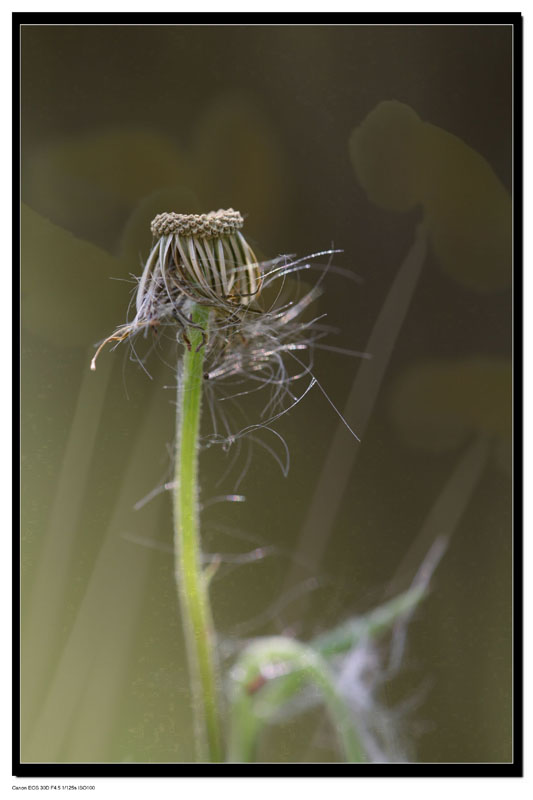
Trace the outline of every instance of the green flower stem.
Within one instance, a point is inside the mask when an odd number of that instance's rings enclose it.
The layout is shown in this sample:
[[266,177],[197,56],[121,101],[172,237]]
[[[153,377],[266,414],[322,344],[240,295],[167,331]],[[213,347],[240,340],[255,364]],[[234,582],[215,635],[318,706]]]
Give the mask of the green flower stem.
[[204,330],[190,328],[188,332],[191,348],[186,350],[180,366],[177,407],[177,443],[175,473],[174,514],[174,535],[175,571],[186,639],[192,693],[197,757],[200,761],[220,762],[222,758],[218,696],[218,684],[213,625],[208,593],[207,580],[202,568],[198,513],[198,449],[203,375],[204,341],[207,335],[209,310],[197,304],[192,315],[192,320]]

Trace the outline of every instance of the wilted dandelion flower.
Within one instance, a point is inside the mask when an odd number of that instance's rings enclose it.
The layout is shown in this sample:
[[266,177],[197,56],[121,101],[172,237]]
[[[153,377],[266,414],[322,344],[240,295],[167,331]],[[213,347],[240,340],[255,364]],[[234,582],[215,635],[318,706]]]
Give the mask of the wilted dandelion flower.
[[255,255],[240,232],[244,220],[239,212],[229,209],[200,215],[194,214],[161,213],[151,222],[151,232],[158,238],[150,253],[138,284],[135,303],[136,313],[132,322],[121,326],[101,344],[90,366],[95,370],[95,360],[102,347],[109,341],[121,341],[148,327],[154,328],[163,322],[176,322],[180,327],[184,341],[189,346],[186,330],[189,326],[196,327],[189,315],[191,303],[210,307],[231,317],[250,303],[260,290],[261,282],[260,272]]
[[[204,379],[209,389],[224,382],[234,388],[246,384],[247,388],[233,396],[268,387],[270,392],[261,416],[262,427],[295,405],[317,381],[312,374],[314,344],[329,331],[317,318],[304,322],[301,315],[321,295],[320,278],[312,288],[296,291],[294,277],[311,267],[310,260],[336,251],[325,251],[297,260],[283,257],[260,263],[242,233],[243,219],[239,212],[229,209],[202,214],[160,213],[151,222],[151,231],[156,239],[137,285],[133,319],[115,330],[99,347],[90,366],[94,369],[97,356],[106,343],[119,342],[144,332],[170,326],[177,329],[177,339],[190,349],[188,330],[201,327],[191,319],[195,305],[205,307],[211,311],[207,333],[202,330],[201,346],[205,346]],[[229,430],[224,416],[225,433],[218,433],[217,425],[210,440],[228,444],[257,425],[249,426],[237,433]],[[308,375],[309,382],[304,391],[297,395],[292,392],[292,383]],[[223,412],[210,402],[215,415]]]

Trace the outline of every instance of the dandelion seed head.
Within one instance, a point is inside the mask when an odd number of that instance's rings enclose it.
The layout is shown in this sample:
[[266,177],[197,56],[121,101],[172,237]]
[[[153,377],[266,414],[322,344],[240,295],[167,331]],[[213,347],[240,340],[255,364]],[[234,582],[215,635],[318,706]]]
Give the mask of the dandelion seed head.
[[[190,331],[200,328],[191,318],[196,304],[210,309],[208,332],[202,331],[205,387],[214,431],[203,440],[204,445],[218,444],[227,449],[242,437],[260,429],[273,432],[268,425],[299,403],[317,381],[312,374],[315,344],[329,332],[319,317],[308,319],[311,307],[322,293],[321,283],[325,269],[312,287],[300,280],[301,274],[316,266],[316,258],[339,251],[324,251],[302,258],[283,256],[260,263],[242,232],[244,222],[241,213],[230,208],[202,214],[160,213],[152,220],[151,229],[155,239],[141,275],[138,279],[132,303],[133,318],[118,327],[98,348],[90,366],[94,370],[97,356],[106,344],[130,340],[134,358],[146,369],[133,344],[133,339],[139,335],[172,333],[179,343],[190,349]],[[237,426],[229,421],[236,399],[262,392],[265,399],[258,424]],[[280,435],[281,454],[275,456],[285,475],[288,468],[287,446]],[[260,442],[267,450],[271,444]]]

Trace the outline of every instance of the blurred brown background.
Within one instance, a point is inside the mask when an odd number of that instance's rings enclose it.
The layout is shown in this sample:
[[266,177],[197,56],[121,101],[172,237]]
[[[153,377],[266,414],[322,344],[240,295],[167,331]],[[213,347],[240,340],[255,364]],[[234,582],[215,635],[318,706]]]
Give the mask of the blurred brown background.
[[[315,391],[276,425],[291,449],[291,471],[285,480],[270,455],[257,447],[239,490],[248,502],[207,506],[203,518],[206,551],[228,553],[274,544],[276,554],[216,577],[212,595],[217,626],[228,653],[241,636],[290,630],[306,638],[383,600],[392,590],[406,588],[433,537],[450,533],[450,546],[433,579],[432,592],[410,627],[405,662],[381,694],[385,706],[415,705],[400,714],[399,733],[416,762],[510,761],[511,757],[511,701],[510,258],[497,260],[498,281],[486,281],[485,256],[448,257],[439,246],[453,229],[459,254],[486,242],[504,222],[511,183],[512,29],[506,26],[23,26],[22,30],[22,404],[23,418],[22,631],[22,759],[26,761],[186,761],[192,758],[185,660],[172,576],[170,499],[163,493],[135,512],[134,504],[169,479],[174,422],[172,369],[155,356],[147,364],[152,380],[128,356],[128,347],[101,354],[95,375],[88,370],[94,346],[124,320],[132,286],[117,280],[139,273],[150,246],[149,220],[163,210],[198,212],[232,206],[246,215],[246,235],[264,257],[340,247],[334,263],[361,276],[361,285],[330,275],[320,307],[340,333],[327,340],[334,346],[363,351],[422,218],[432,224],[429,249],[393,349],[360,446],[352,439],[320,392]],[[362,176],[368,152],[348,150],[352,134],[381,102],[393,100],[414,109],[437,144],[425,154],[414,147],[413,163],[424,177],[425,194],[400,211],[378,203]],[[322,714],[316,709],[267,739],[264,760],[335,760],[334,736],[307,736]],[[343,410],[361,362],[350,356],[318,351],[315,373],[339,409]],[[307,520],[326,456],[336,435],[343,458],[325,477],[347,484],[331,508],[328,532]],[[232,457],[209,448],[201,458],[202,500],[233,492],[247,454],[223,477]],[[289,575],[320,584],[293,606]],[[443,498],[439,520],[423,524],[455,474],[454,492]],[[393,121],[383,123],[399,149],[393,165],[408,163]],[[308,547],[321,561],[305,565]],[[483,209],[471,225],[470,210]]]

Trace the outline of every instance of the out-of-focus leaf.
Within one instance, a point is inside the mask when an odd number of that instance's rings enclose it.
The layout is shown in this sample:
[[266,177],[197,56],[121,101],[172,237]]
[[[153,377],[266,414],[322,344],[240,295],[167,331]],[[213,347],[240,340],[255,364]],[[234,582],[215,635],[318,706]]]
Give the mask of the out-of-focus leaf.
[[52,344],[66,347],[91,345],[117,325],[117,309],[125,309],[129,300],[127,283],[112,281],[110,277],[127,277],[128,266],[92,244],[82,240],[42,217],[24,204],[21,211],[22,325]]
[[161,133],[147,129],[123,128],[116,127],[96,130],[72,139],[56,142],[28,156],[23,166],[23,190],[26,201],[41,214],[58,224],[86,238],[92,238],[92,232],[97,232],[100,241],[113,244],[116,240],[125,219],[140,199],[164,187],[192,181],[190,160],[181,151],[178,141]]
[[404,211],[419,205],[423,208],[425,221],[433,250],[444,270],[457,281],[479,290],[498,290],[508,285],[511,277],[512,239],[512,217],[510,196],[486,160],[459,138],[429,123],[424,123],[409,106],[395,101],[386,101],[378,105],[351,134],[349,146],[352,163],[358,179],[372,202],[386,209]]
[[56,143],[35,157],[31,166],[33,192],[41,185],[43,191],[48,191],[52,182],[57,179],[58,175],[81,181],[86,185],[95,185],[126,202],[136,201],[142,197],[160,188],[181,182],[189,176],[187,160],[175,140],[161,133],[147,129],[117,128],[98,129],[74,139]]
[[425,174],[426,178],[423,200],[433,249],[445,271],[458,281],[478,289],[493,290],[504,288],[511,280],[512,236],[511,198],[485,159],[458,138],[435,126],[425,123],[424,130],[427,158]]
[[[68,229],[88,237],[92,231],[97,231],[101,241],[113,245],[119,238],[124,221],[141,203],[143,209],[149,207],[152,199],[168,192],[167,207],[157,207],[154,213],[171,210],[187,213],[200,213],[224,207],[235,207],[253,221],[253,233],[259,239],[272,233],[282,220],[287,189],[287,168],[276,132],[269,118],[252,97],[242,93],[231,92],[217,96],[207,107],[198,122],[191,147],[186,149],[180,142],[180,131],[176,131],[176,138],[148,128],[113,127],[91,131],[82,136],[54,143],[28,155],[24,162],[23,185],[25,200],[41,214]],[[137,264],[138,240],[135,244]]]
[[358,180],[372,202],[385,209],[396,211],[407,211],[421,200],[423,180],[423,164],[421,158],[423,131],[423,124],[419,116],[407,105],[394,101],[384,101],[372,110],[360,125],[352,130],[349,141],[349,154]]

